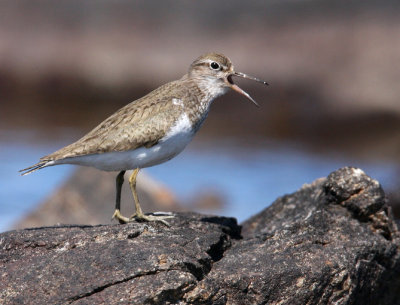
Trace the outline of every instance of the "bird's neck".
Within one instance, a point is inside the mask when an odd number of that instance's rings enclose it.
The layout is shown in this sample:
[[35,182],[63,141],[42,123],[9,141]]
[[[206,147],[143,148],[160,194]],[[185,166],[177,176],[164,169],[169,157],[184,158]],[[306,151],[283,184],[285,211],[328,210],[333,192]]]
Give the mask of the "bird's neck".
[[220,86],[214,78],[208,78],[204,77],[199,82],[198,80],[197,85],[203,94],[204,98],[207,103],[211,103],[213,100],[227,92],[228,88]]
[[226,92],[226,90],[222,90],[210,79],[188,77],[190,76],[186,75],[180,80],[183,83],[187,90],[187,94],[189,95],[189,98],[185,99],[185,109],[192,123],[193,128],[195,132],[199,129],[206,118],[208,114],[210,106],[214,99]]
[[188,76],[186,73],[181,80],[185,82],[189,88],[197,97],[197,102],[203,105],[203,107],[208,108],[214,99],[224,94],[228,91],[228,88],[220,85],[219,81],[214,78],[205,76]]

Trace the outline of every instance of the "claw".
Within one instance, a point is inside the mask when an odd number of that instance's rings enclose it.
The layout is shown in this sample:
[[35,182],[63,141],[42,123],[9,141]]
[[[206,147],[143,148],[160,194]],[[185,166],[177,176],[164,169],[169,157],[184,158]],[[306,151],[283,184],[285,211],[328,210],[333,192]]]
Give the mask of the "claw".
[[130,219],[124,216],[120,213],[120,210],[116,209],[112,217],[112,219],[116,219],[118,220],[120,224],[125,224],[131,221],[130,220]]
[[148,215],[135,213],[129,218],[131,222],[132,220],[143,221],[158,221],[162,223],[168,227],[170,227],[170,224],[164,220],[166,219],[170,219],[174,217],[173,215]]

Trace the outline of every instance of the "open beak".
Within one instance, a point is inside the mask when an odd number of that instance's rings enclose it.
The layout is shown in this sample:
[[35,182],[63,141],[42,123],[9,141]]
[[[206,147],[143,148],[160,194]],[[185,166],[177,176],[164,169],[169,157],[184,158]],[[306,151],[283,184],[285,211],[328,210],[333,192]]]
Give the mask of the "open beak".
[[228,83],[231,88],[232,89],[242,95],[243,95],[256,105],[258,107],[259,107],[258,103],[246,92],[239,87],[235,84],[233,83],[232,76],[236,76],[244,78],[253,80],[261,83],[265,85],[268,85],[268,83],[259,79],[248,75],[243,73],[238,72],[234,72],[228,76],[227,79]]

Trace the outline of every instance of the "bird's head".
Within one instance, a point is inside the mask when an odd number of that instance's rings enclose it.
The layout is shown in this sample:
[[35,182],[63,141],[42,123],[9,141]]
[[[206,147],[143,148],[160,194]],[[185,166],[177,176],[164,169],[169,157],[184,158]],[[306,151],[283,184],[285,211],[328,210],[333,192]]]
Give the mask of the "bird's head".
[[234,83],[232,78],[236,76],[249,79],[268,85],[267,82],[240,72],[236,72],[230,59],[222,54],[214,53],[208,53],[197,58],[191,65],[189,69],[189,78],[195,80],[201,90],[206,92],[213,98],[217,97],[225,93],[230,89],[231,89],[243,95],[258,106],[255,100],[247,93],[235,84]]

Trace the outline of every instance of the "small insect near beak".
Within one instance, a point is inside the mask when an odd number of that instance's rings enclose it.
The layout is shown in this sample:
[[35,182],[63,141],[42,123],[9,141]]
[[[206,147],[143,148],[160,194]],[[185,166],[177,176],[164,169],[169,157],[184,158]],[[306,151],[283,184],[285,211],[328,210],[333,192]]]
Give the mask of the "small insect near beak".
[[258,103],[246,92],[239,87],[237,85],[233,83],[232,76],[236,76],[244,78],[253,80],[261,83],[265,85],[268,85],[268,83],[259,79],[248,75],[243,73],[238,72],[234,72],[227,77],[227,78],[230,88],[242,95],[243,95],[256,105],[258,107],[259,107]]

